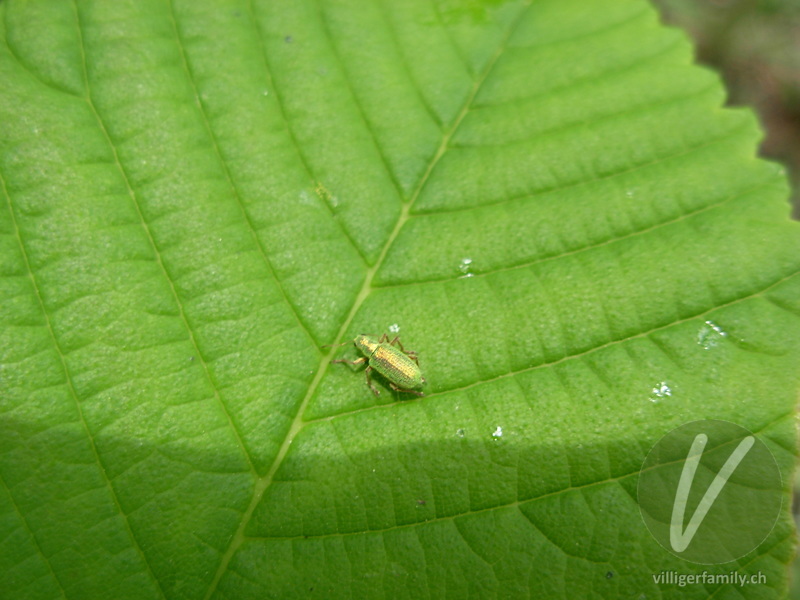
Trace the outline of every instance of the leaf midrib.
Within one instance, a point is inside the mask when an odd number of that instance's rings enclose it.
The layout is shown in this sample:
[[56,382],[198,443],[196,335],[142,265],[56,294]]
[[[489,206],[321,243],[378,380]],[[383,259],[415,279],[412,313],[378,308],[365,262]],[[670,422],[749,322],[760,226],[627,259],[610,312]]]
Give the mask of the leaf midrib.
[[[530,7],[532,0],[528,0],[521,7],[518,15],[499,44],[494,54],[487,62],[481,74],[476,78],[471,91],[467,97],[461,110],[448,131],[444,134],[437,150],[427,167],[409,201],[404,203],[397,221],[374,264],[368,269],[364,281],[348,314],[332,342],[332,348],[321,360],[314,378],[298,408],[287,434],[270,468],[264,476],[256,480],[252,501],[243,515],[239,526],[222,558],[204,599],[208,600],[215,592],[231,560],[238,549],[246,539],[244,532],[265,491],[269,488],[294,439],[307,423],[303,419],[303,414],[323,377],[335,352],[335,346],[339,344],[361,306],[371,292],[373,278],[381,266],[388,252],[403,226],[409,218],[411,209],[424,188],[433,170],[447,150],[449,142],[470,109],[483,84],[508,45],[509,41]],[[377,144],[372,129],[368,126],[370,133]],[[395,182],[398,192],[402,192],[399,185]],[[366,117],[361,110],[362,117],[366,122]]]

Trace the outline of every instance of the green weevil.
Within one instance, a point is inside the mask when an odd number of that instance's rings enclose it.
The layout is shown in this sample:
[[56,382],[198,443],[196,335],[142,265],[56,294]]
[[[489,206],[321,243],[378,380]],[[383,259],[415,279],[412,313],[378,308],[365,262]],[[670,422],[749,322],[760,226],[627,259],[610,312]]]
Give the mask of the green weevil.
[[354,365],[368,363],[365,373],[368,386],[377,397],[381,392],[375,387],[371,380],[370,374],[374,370],[386,378],[391,388],[396,391],[413,394],[420,396],[425,395],[419,390],[426,382],[420,368],[416,352],[405,350],[399,340],[399,335],[390,341],[388,335],[384,334],[379,338],[365,334],[359,334],[353,341],[354,345],[364,356],[353,361],[341,359],[330,361],[334,363],[346,363]]

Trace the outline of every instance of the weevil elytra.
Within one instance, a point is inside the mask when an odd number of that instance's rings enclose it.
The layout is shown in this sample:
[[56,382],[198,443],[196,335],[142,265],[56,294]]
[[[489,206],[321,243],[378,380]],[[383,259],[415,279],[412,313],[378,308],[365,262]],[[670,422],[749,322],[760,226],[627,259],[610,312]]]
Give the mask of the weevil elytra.
[[370,375],[373,370],[381,374],[388,382],[390,387],[395,391],[414,394],[420,396],[424,395],[420,390],[426,381],[419,366],[417,354],[404,348],[400,342],[398,336],[390,340],[386,333],[379,338],[365,334],[360,334],[352,341],[356,347],[364,356],[353,361],[341,359],[330,361],[334,363],[346,363],[356,365],[367,363],[365,374],[368,386],[377,397],[381,393],[372,382]]

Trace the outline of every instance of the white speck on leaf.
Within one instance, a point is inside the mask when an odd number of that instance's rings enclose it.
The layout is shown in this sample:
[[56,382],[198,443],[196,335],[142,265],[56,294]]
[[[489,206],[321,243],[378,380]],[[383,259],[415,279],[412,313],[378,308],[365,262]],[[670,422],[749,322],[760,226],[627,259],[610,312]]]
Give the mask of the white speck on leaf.
[[672,390],[666,382],[662,381],[655,385],[652,390],[652,394],[649,398],[650,401],[654,403],[658,402],[662,398],[664,398],[672,395]]
[[706,320],[697,335],[697,343],[705,349],[707,350],[718,345],[718,338],[726,337],[727,333],[720,326],[709,320]]
[[466,257],[461,259],[461,261],[458,267],[459,271],[463,274],[462,277],[471,277],[475,275],[470,272],[473,259]]

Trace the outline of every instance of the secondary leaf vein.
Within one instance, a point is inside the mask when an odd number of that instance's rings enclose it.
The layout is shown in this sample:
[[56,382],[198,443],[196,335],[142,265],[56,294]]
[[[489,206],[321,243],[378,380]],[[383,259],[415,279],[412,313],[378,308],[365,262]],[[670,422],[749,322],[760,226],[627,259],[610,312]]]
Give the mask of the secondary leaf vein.
[[222,153],[217,136],[210,122],[202,96],[198,90],[196,80],[189,62],[178,22],[174,12],[174,0],[168,0],[171,19],[183,65],[207,133],[232,194],[238,205],[252,238],[262,257],[272,278],[275,282],[284,300],[301,328],[315,347],[316,343],[308,327],[302,320],[294,305],[289,298],[280,280],[277,276],[264,246],[259,237],[255,226],[242,200],[242,195],[234,179],[229,166]]
[[66,357],[56,335],[38,283],[22,238],[10,195],[7,189],[4,179],[0,173],[0,183],[7,201],[16,238],[26,270],[30,278],[35,296],[44,318],[47,331],[59,358],[61,370],[64,374],[68,389],[74,401],[80,423],[109,494],[119,514],[123,519],[127,533],[135,549],[142,560],[147,572],[162,595],[166,600],[166,595],[132,529],[127,515],[123,510],[116,491],[98,451],[94,438],[85,419],[79,398],[73,382],[73,377],[67,365]]

